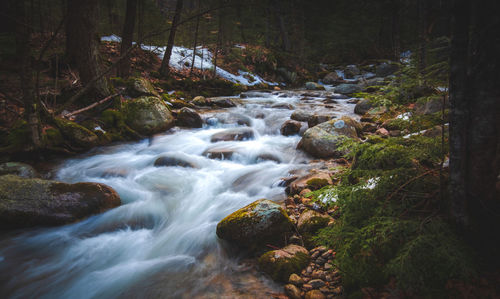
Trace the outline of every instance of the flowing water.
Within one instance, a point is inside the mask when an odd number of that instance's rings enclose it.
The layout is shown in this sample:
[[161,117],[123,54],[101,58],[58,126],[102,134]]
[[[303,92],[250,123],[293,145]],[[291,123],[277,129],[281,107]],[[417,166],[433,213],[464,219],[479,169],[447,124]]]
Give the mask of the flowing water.
[[[287,137],[279,135],[279,128],[290,116],[293,110],[272,108],[273,104],[281,103],[294,105],[296,109],[325,112],[324,98],[313,98],[304,101],[300,92],[262,93],[252,92],[235,108],[217,111],[206,111],[203,115],[209,124],[201,129],[175,129],[141,142],[116,145],[97,149],[85,155],[65,161],[53,170],[54,178],[66,182],[92,181],[110,185],[121,195],[122,206],[77,223],[55,228],[43,228],[17,231],[0,236],[0,295],[11,298],[269,298],[271,293],[280,291],[280,287],[258,273],[252,265],[228,252],[217,238],[215,232],[217,223],[228,214],[260,198],[266,198],[279,201],[285,198],[281,179],[298,170],[310,168],[309,158],[295,148],[301,137],[295,136]],[[243,127],[236,122],[248,122],[256,135],[252,140],[211,143],[210,137],[229,128]],[[153,167],[154,161],[164,153],[192,163],[195,168],[171,167]],[[213,160],[202,155],[206,150],[216,148],[235,152],[229,160]],[[338,115],[352,114],[353,106],[345,100],[337,100],[338,104],[329,104],[332,112]]]

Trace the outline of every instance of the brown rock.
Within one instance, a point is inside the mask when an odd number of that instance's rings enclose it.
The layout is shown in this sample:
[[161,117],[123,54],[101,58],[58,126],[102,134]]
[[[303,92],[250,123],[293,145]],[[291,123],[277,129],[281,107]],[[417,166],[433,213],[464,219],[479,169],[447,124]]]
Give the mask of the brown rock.
[[291,284],[287,284],[284,288],[285,294],[291,299],[301,299],[301,293],[300,291],[295,285]]
[[310,290],[312,291],[308,291],[305,295],[305,298],[308,299],[324,299],[326,298],[324,294],[318,290]]
[[300,286],[304,284],[304,280],[298,275],[294,273],[295,274],[291,274],[289,278],[289,283],[290,283],[296,286]]

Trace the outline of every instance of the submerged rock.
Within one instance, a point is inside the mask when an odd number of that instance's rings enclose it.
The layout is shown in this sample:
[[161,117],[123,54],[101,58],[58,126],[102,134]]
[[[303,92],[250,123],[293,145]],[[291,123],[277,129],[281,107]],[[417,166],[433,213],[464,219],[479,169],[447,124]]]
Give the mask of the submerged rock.
[[192,109],[184,107],[185,108],[180,109],[180,110],[177,115],[176,124],[179,126],[193,128],[201,128],[203,124],[203,121],[200,115]]
[[250,128],[237,128],[235,129],[230,129],[214,134],[211,138],[211,142],[230,141],[239,141],[253,139],[254,137],[254,131]]
[[173,126],[175,121],[170,111],[164,102],[159,98],[149,96],[151,97],[142,97],[129,101],[127,105],[127,113],[126,122],[132,129],[144,135],[149,135],[165,131]]
[[258,260],[259,268],[270,276],[273,280],[281,282],[286,282],[292,273],[300,273],[302,269],[308,265],[310,259],[309,252],[303,247],[296,245],[289,245],[281,249],[269,251],[261,256]]
[[307,130],[298,145],[298,148],[301,149],[315,157],[320,158],[340,157],[343,153],[339,150],[339,141],[343,138],[349,138],[358,139],[357,130],[361,131],[361,125],[354,120],[348,117],[343,117],[338,120],[332,120],[325,122]]
[[218,237],[234,245],[253,253],[258,253],[265,250],[267,244],[272,244],[278,246],[284,245],[285,236],[293,230],[293,224],[286,212],[279,204],[266,199],[261,199],[234,212],[226,217],[218,223],[216,232]]
[[208,149],[204,151],[202,155],[205,156],[210,159],[218,159],[220,160],[231,159],[231,158],[235,151],[233,149],[227,148],[214,148],[212,149]]
[[12,175],[0,176],[0,227],[5,228],[18,228],[42,225],[43,226],[60,225],[73,222],[94,214],[103,212],[107,210],[120,205],[120,199],[117,193],[110,187],[103,184],[95,183],[84,183],[68,184],[55,181],[38,179],[27,179]]
[[34,168],[30,165],[24,163],[18,162],[8,162],[0,164],[0,176],[10,174],[25,178],[33,178],[38,177],[38,174]]
[[198,168],[196,164],[192,162],[177,156],[170,155],[166,155],[160,157],[155,160],[154,165],[154,166],[158,167],[165,166],[177,166],[191,168]]

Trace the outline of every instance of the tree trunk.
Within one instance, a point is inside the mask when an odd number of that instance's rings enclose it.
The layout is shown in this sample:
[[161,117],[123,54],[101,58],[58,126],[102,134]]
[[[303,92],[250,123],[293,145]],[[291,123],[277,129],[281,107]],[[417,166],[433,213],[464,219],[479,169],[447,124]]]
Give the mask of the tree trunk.
[[284,15],[282,8],[281,0],[276,0],[275,2],[276,14],[278,21],[278,25],[280,32],[282,42],[282,46],[284,51],[289,52],[291,48],[290,42],[288,34],[285,20]]
[[418,0],[418,15],[419,22],[418,26],[419,36],[418,62],[418,70],[421,75],[423,72],[426,67],[427,53],[427,14],[428,16],[427,9],[427,0]]
[[[138,0],[127,0],[126,9],[126,13],[122,35],[121,47],[120,54],[123,55],[132,47],[133,37],[134,32],[135,22],[137,11],[137,4]],[[131,64],[130,57],[127,57],[121,62],[118,69],[119,75],[124,78],[128,77],[130,73],[130,68]]]
[[196,51],[198,39],[199,26],[200,22],[200,16],[198,16],[196,20],[195,31],[194,41],[193,45],[193,49],[192,62],[190,72],[190,76],[192,73],[194,68],[196,55]]
[[18,57],[19,67],[19,75],[22,91],[23,101],[25,110],[24,114],[30,130],[31,140],[35,151],[41,147],[41,130],[40,119],[38,110],[40,106],[36,98],[35,94],[31,63],[30,32],[30,22],[26,15],[26,6],[24,0],[12,1],[15,6],[16,18],[16,50]]
[[[66,29],[67,49],[66,49],[69,62],[77,67],[81,81],[84,86],[90,82],[101,73],[99,62],[99,42],[96,35],[98,0],[89,0],[85,1],[73,0],[68,0],[68,13]],[[95,82],[92,92],[92,97],[101,98],[109,95],[109,88],[105,77]]]
[[183,0],[177,0],[175,12],[168,40],[166,51],[165,51],[163,60],[160,68],[160,72],[163,76],[167,76],[169,72],[169,63],[171,55],[172,50],[174,45],[175,37],[176,32],[178,24],[180,21],[181,14],[183,6]]
[[392,5],[392,32],[391,36],[393,52],[393,58],[395,61],[399,61],[400,56],[401,52],[400,43],[400,0],[393,0]]

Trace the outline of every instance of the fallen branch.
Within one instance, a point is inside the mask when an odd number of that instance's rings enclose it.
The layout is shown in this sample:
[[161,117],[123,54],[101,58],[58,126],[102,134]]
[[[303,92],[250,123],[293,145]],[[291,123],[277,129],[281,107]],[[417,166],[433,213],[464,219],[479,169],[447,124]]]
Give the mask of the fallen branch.
[[88,106],[78,110],[62,115],[60,116],[67,118],[91,109],[99,105],[108,101],[116,96],[117,96],[121,93],[116,93],[114,94],[109,96],[103,99]]

